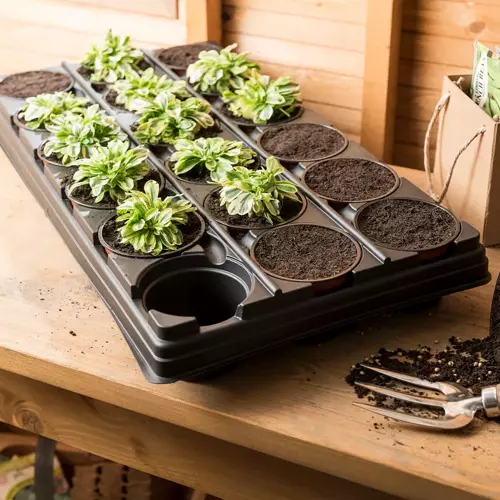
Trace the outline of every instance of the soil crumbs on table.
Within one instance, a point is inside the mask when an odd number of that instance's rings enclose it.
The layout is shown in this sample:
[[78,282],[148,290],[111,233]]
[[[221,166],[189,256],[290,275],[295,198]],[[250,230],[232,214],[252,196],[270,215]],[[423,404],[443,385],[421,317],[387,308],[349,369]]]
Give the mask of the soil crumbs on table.
[[356,246],[348,237],[341,233],[321,226],[297,224],[296,225],[284,226],[268,232],[259,240],[255,248],[255,257],[259,264],[266,270],[289,279],[308,280],[314,280],[332,277],[341,274],[354,264],[358,255]]
[[164,63],[168,65],[181,68],[185,68],[198,60],[198,56],[201,51],[212,50],[217,50],[214,45],[207,43],[196,43],[194,44],[172,47],[158,51],[157,57]]
[[[233,226],[239,226],[247,228],[266,228],[274,227],[262,216],[254,216],[250,217],[246,215],[230,215],[227,211],[226,207],[220,205],[220,200],[217,189],[207,197],[206,204],[207,210],[218,220]],[[280,212],[280,217],[285,221],[293,220],[300,212],[303,206],[302,200],[299,202],[285,198]]]
[[[103,228],[102,236],[109,246],[114,249],[132,256],[143,255],[135,252],[133,246],[127,243],[122,243],[121,240],[120,230],[122,224],[117,223],[115,218],[113,217],[106,222]],[[186,225],[179,225],[183,235],[183,240],[182,247],[187,246],[197,238],[200,233],[201,227],[201,223],[198,217],[192,213],[188,213],[188,220]],[[172,252],[162,252],[159,256],[165,255]]]
[[30,72],[17,73],[6,77],[0,84],[0,94],[18,98],[25,98],[38,95],[44,93],[52,93],[58,91],[62,91],[68,88],[71,83],[71,78],[64,73],[52,71],[28,71]]
[[279,157],[292,160],[296,159],[305,161],[319,159],[329,155],[337,154],[346,144],[346,140],[344,136],[338,132],[330,128],[320,125],[308,123],[298,123],[279,126],[274,127],[266,131],[261,140],[261,144],[264,149],[271,154]]
[[343,158],[323,161],[306,172],[305,179],[306,184],[318,194],[337,201],[344,202],[366,201],[387,195],[395,186],[397,182],[396,176],[388,169],[383,166],[369,160],[354,158]]
[[[483,387],[500,383],[500,337],[490,336],[482,339],[462,340],[457,337],[451,337],[445,349],[433,352],[430,346],[420,346],[416,349],[407,350],[400,348],[392,350],[380,348],[377,354],[370,356],[363,361],[352,366],[350,372],[345,379],[348,384],[355,387],[355,391],[359,398],[367,398],[376,405],[400,411],[413,413],[422,407],[377,394],[373,394],[369,390],[353,385],[357,382],[373,384],[388,387],[397,387],[398,391],[403,389],[394,380],[362,366],[362,364],[383,368],[400,373],[406,374],[432,382],[454,382],[466,388],[470,388],[475,395],[480,395]],[[420,388],[414,388],[403,392],[424,396],[435,395]],[[423,414],[416,414],[430,418],[437,418],[440,414],[430,409]]]
[[418,200],[404,199],[390,199],[376,202],[368,206],[360,212],[357,223],[361,232],[374,241],[400,250],[417,251],[436,247],[453,237],[457,230],[459,224],[452,215],[438,206]]

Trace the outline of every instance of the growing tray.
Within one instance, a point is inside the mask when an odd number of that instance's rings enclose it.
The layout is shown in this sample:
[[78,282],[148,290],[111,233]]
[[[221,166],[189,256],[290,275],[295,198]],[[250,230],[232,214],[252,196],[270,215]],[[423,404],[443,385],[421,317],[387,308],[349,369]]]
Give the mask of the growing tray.
[[[204,235],[195,245],[181,252],[161,258],[133,258],[106,252],[99,240],[99,225],[114,212],[75,206],[66,198],[64,186],[67,169],[39,161],[36,151],[48,136],[47,132],[34,132],[15,125],[13,117],[22,105],[24,100],[0,96],[0,144],[23,180],[41,205],[107,304],[147,379],[156,384],[188,379],[217,370],[225,365],[263,350],[316,334],[321,334],[360,319],[484,284],[490,279],[484,247],[479,243],[479,233],[466,222],[461,222],[458,233],[439,257],[423,259],[420,253],[392,250],[376,244],[355,228],[354,219],[364,203],[352,203],[335,209],[301,182],[306,163],[289,164],[284,176],[296,184],[306,203],[305,209],[291,224],[315,224],[338,230],[352,238],[359,251],[359,261],[347,275],[341,286],[319,287],[315,283],[277,278],[267,273],[251,258],[250,247],[264,230],[236,231],[221,224],[203,207],[204,200],[213,187],[184,181],[176,177],[168,167],[169,150],[152,153],[149,162],[165,177],[166,191],[183,193],[198,209],[206,224]],[[66,72],[75,79],[75,92],[86,96],[114,116],[134,144],[130,126],[136,119],[134,115],[109,106],[105,100],[103,91],[98,92],[78,73],[76,64],[63,63],[61,67],[49,69]],[[268,154],[258,146],[258,137],[264,128],[233,123],[222,113],[220,100],[211,97],[212,112],[221,122],[221,137],[244,141],[264,159]],[[387,198],[409,197],[432,202],[429,197],[406,179],[398,179],[398,186]],[[339,157],[375,158],[358,144],[350,141]],[[159,72],[176,79],[182,76],[156,59],[153,52],[145,52],[147,60]],[[328,124],[326,119],[306,108],[296,122]]]

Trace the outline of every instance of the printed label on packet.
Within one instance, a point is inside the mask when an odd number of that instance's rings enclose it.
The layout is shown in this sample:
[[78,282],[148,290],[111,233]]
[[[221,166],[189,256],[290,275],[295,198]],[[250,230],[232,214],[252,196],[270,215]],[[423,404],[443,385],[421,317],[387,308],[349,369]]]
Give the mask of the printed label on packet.
[[475,103],[479,105],[487,114],[495,118],[500,115],[500,47],[497,47],[495,52],[494,52],[476,40],[474,43],[474,66],[471,87],[471,97]]
[[[481,50],[480,52],[479,59],[475,66],[473,76],[473,92],[472,97],[475,103],[484,108],[488,95],[488,51]],[[474,42],[478,51],[477,44],[478,42]]]

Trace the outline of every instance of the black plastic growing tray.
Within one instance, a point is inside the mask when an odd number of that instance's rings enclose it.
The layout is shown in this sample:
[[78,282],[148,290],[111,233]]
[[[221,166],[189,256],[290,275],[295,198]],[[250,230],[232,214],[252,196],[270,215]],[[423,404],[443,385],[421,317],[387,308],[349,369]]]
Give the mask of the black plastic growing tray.
[[[326,332],[359,319],[485,284],[490,278],[484,247],[480,245],[478,232],[465,222],[461,222],[460,232],[442,257],[429,261],[422,261],[417,253],[388,250],[376,245],[357,230],[351,222],[362,204],[350,204],[337,211],[299,182],[304,169],[302,164],[291,165],[284,176],[296,183],[307,202],[306,210],[293,222],[311,222],[340,230],[354,238],[361,247],[361,260],[350,273],[348,281],[343,287],[319,294],[311,283],[277,279],[265,273],[249,256],[248,248],[261,231],[251,231],[236,238],[232,232],[212,218],[203,207],[203,200],[213,186],[189,183],[178,179],[165,164],[169,152],[151,155],[151,164],[165,176],[167,190],[184,193],[197,207],[206,222],[206,232],[198,244],[181,253],[167,258],[131,258],[105,252],[98,239],[99,224],[113,212],[73,206],[65,196],[63,181],[67,174],[67,169],[40,162],[35,152],[48,133],[35,132],[16,126],[12,118],[22,105],[23,100],[0,96],[0,143],[24,181],[43,208],[109,307],[148,380],[157,384],[193,378],[260,351],[308,336]],[[99,93],[76,71],[78,65],[63,63],[62,67],[52,69],[69,73],[75,79],[75,91],[87,96],[116,118],[133,142],[130,126],[137,117],[107,105],[103,92]],[[243,140],[265,158],[265,153],[256,143],[260,128],[237,125],[220,112],[221,100],[212,99],[213,112],[221,122],[221,136]],[[409,197],[432,201],[428,196],[405,179],[400,179],[399,187],[388,197]],[[375,158],[358,144],[351,142],[339,156]],[[146,54],[147,60],[160,72],[175,78],[183,78],[156,59],[153,52]],[[327,120],[306,108],[297,121],[328,125]]]

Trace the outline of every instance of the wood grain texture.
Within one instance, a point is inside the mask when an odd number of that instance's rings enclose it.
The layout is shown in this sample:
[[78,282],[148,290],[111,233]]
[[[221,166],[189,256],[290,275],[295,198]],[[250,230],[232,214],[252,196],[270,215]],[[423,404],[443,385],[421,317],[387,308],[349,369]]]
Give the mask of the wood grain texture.
[[[68,444],[122,464],[231,500],[282,500],[329,499],[334,491],[336,498],[355,500],[396,500],[395,497],[280,460],[272,457],[108,404],[0,370],[0,420],[37,434],[42,434],[63,443]],[[194,498],[207,498],[200,491]]]
[[[438,304],[423,311],[375,318],[345,330],[321,346],[311,345],[291,346],[253,358],[235,368],[231,373],[205,384],[184,383],[153,385],[146,382],[113,320],[88,280],[4,156],[0,152],[0,213],[0,264],[0,369],[51,385],[91,398],[291,462],[413,500],[437,497],[464,500],[479,498],[500,498],[500,487],[491,479],[497,472],[496,458],[500,444],[497,424],[478,421],[475,426],[457,434],[437,434],[375,418],[353,407],[354,393],[343,381],[352,364],[375,352],[380,345],[410,347],[444,341],[453,334],[466,338],[488,334],[492,284],[445,298]],[[500,249],[489,249],[492,273],[496,276],[500,268]],[[136,454],[144,458],[144,447],[117,442],[118,452],[126,454],[131,446]],[[129,428],[127,421],[110,413],[110,425],[118,429]],[[149,428],[149,419],[135,423],[133,430]],[[422,182],[420,171],[401,172]],[[39,413],[45,410],[45,403],[37,406]],[[82,443],[88,436],[75,434]],[[153,440],[146,448],[157,446]],[[6,391],[12,386],[0,384]],[[76,404],[74,413],[83,406]]]
[[363,96],[363,105],[361,139],[362,145],[377,157],[387,162],[391,161],[394,138],[394,125],[396,113],[398,67],[400,43],[402,8],[402,0],[368,0]]
[[220,44],[222,37],[222,8],[221,4],[222,0],[184,0],[184,7],[185,11],[184,18],[186,21],[186,39],[187,43],[203,42],[209,40]]

